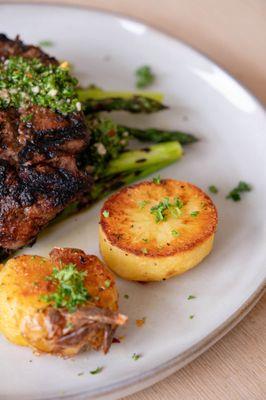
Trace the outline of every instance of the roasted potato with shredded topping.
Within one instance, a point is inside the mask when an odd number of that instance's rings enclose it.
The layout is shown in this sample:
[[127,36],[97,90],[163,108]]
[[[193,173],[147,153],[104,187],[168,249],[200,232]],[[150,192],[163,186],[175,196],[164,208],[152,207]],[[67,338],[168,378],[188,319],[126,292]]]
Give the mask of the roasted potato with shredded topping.
[[50,254],[50,258],[26,255],[19,256],[9,260],[0,270],[0,331],[9,341],[18,345],[29,346],[38,352],[46,352],[66,356],[71,356],[89,347],[97,350],[101,348],[107,352],[112,342],[113,335],[117,326],[125,323],[128,318],[118,312],[118,296],[113,275],[106,268],[95,255],[86,255],[82,250],[66,248],[54,248]]
[[198,264],[211,251],[217,223],[217,211],[210,198],[201,190],[190,183],[168,179],[150,182],[143,182],[123,189],[113,195],[105,202],[101,211],[100,222],[100,249],[105,262],[109,267],[121,277],[129,280],[146,281],[159,281],[182,273]]

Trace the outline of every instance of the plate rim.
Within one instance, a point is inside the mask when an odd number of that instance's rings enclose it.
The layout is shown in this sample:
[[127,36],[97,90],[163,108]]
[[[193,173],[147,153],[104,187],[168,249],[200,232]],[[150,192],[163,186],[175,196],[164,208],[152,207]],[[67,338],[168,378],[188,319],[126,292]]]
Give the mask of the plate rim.
[[[85,400],[106,398],[102,396],[112,396],[112,399],[119,399],[120,397],[135,393],[144,389],[158,382],[182,368],[202,354],[211,347],[234,328],[253,308],[266,292],[266,277],[249,297],[236,311],[221,324],[204,338],[188,349],[173,358],[146,372],[120,381],[114,384],[110,384],[100,389],[86,390],[79,392],[46,397],[35,397],[34,400]],[[183,40],[168,33],[159,28],[147,23],[140,18],[134,18],[125,13],[115,11],[98,9],[97,7],[78,4],[71,4],[64,2],[56,2],[50,3],[44,0],[15,1],[17,0],[5,1],[0,1],[0,6],[32,6],[36,7],[40,6],[59,7],[70,9],[85,10],[93,12],[97,14],[102,15],[125,19],[129,21],[141,24],[154,33],[159,34],[164,37],[176,41],[213,64],[229,77],[249,95],[261,111],[266,111],[266,106],[256,95],[225,68],[218,64],[210,57],[206,53],[187,43]]]

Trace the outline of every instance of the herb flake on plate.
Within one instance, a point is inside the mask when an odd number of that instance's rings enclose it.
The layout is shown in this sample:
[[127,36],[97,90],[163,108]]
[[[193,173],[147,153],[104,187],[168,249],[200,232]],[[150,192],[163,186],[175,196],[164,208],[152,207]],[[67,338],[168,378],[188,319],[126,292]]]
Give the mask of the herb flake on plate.
[[142,356],[141,354],[134,353],[132,356],[132,358],[134,361],[138,361]]
[[91,369],[90,374],[95,375],[101,373],[103,369],[103,367],[98,367],[94,370],[92,370]]
[[136,87],[140,89],[141,89],[145,88],[149,86],[154,82],[155,78],[155,76],[152,71],[150,66],[145,65],[138,68],[135,73],[136,77]]
[[236,202],[241,200],[241,193],[251,191],[252,189],[251,185],[243,181],[240,181],[238,185],[230,191],[228,195],[227,194],[226,199],[230,199]]
[[210,185],[208,188],[211,193],[216,194],[217,194],[219,190],[218,189],[215,185]]

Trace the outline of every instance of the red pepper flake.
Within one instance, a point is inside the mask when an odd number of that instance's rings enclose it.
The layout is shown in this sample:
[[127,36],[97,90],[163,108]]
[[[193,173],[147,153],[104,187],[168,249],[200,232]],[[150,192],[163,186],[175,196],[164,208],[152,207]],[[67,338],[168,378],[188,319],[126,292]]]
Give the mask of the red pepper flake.
[[121,341],[117,338],[114,337],[112,340],[112,343],[121,343]]
[[112,137],[116,135],[116,131],[113,129],[112,129],[106,134],[110,137]]

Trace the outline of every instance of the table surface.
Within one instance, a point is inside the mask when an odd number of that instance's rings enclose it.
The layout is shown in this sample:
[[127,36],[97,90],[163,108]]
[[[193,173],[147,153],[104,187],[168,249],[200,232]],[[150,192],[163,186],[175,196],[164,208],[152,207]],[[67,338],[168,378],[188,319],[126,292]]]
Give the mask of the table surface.
[[[265,70],[266,60],[265,44],[266,40],[266,0],[258,0],[133,0],[48,0],[44,2],[84,5],[95,8],[117,12],[139,19],[157,28],[181,39],[207,55],[227,70],[253,92],[262,103],[266,104],[266,74]],[[266,294],[242,322],[208,351],[184,368],[163,381],[139,393],[127,397],[122,400],[172,400],[176,399],[189,400],[264,400],[266,395],[266,337],[265,333],[266,309]]]

